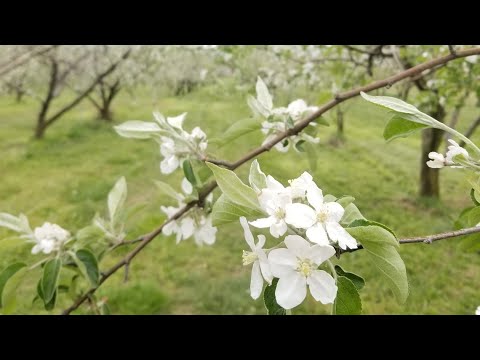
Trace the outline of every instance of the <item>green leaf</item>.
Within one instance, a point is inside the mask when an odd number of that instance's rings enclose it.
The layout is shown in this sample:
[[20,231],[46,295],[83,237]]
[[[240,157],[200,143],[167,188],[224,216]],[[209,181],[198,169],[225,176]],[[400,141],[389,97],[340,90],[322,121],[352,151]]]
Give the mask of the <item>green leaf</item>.
[[20,221],[20,219],[10,214],[6,213],[0,213],[0,227],[5,227],[9,229],[17,232],[21,232]]
[[397,250],[399,243],[389,231],[379,226],[360,226],[358,227],[350,227],[346,229],[355,239],[363,245],[370,259],[379,270],[381,275],[400,303],[404,303],[408,296],[408,283],[405,265]]
[[267,314],[270,315],[286,315],[286,310],[279,305],[276,301],[275,294],[276,287],[278,282],[278,278],[274,278],[271,285],[267,285],[264,291],[264,303],[267,310]]
[[108,198],[108,208],[109,212],[110,220],[112,224],[116,221],[121,210],[125,202],[127,195],[127,184],[125,179],[126,178],[122,176],[116,183],[112,189],[109,193]]
[[347,206],[355,201],[355,198],[351,196],[342,196],[342,197],[336,200],[336,202],[340,204],[343,208],[346,208]]
[[78,231],[77,231],[76,235],[77,243],[75,244],[84,244],[84,245],[92,242],[96,242],[100,239],[103,239],[105,235],[104,231],[99,227],[94,225],[90,225],[88,226],[83,228]]
[[76,252],[76,257],[81,261],[85,268],[85,272],[92,285],[94,286],[98,285],[99,274],[98,263],[96,258],[93,253],[86,249],[81,249]]
[[428,127],[427,125],[418,123],[411,120],[406,119],[399,114],[395,114],[390,120],[385,127],[383,135],[386,141],[390,141],[397,138],[406,137],[418,130],[424,129]]
[[245,207],[237,204],[231,201],[223,193],[213,206],[212,213],[212,222],[213,226],[218,226],[238,221],[239,217],[244,216],[247,218],[252,217],[259,217],[264,215],[261,211]]
[[114,127],[115,131],[121,136],[126,138],[147,139],[153,137],[151,136],[160,135],[162,131],[160,127],[156,123],[152,122],[136,121],[128,121]]
[[236,140],[242,136],[249,134],[253,132],[261,129],[261,123],[255,118],[248,118],[238,121],[233,124],[223,133],[221,138],[216,138],[209,140],[209,143],[213,143],[222,146],[230,143]]
[[41,286],[44,297],[43,298],[45,303],[49,303],[52,299],[56,291],[62,263],[61,259],[52,259],[45,264],[42,280]]
[[28,270],[24,265],[23,267],[17,270],[14,274],[10,276],[8,280],[4,285],[1,298],[1,302],[3,310],[3,314],[11,314],[15,311],[17,302],[16,299],[16,293],[19,286],[25,275]]
[[0,307],[4,306],[2,300],[3,296],[3,292],[6,285],[9,280],[20,270],[25,267],[26,267],[26,263],[15,263],[11,265],[4,269],[0,275]]
[[334,202],[338,199],[336,197],[330,194],[326,194],[328,195],[324,195],[324,203],[333,202]]
[[470,196],[475,206],[479,206],[480,204],[479,200],[477,197],[475,190],[472,188],[470,192]]
[[361,314],[362,310],[362,305],[360,297],[356,287],[352,281],[348,278],[340,275],[337,279],[337,285],[338,289],[336,298],[334,303],[335,315],[357,315]]
[[366,220],[363,216],[360,211],[356,206],[355,204],[351,203],[345,207],[345,211],[343,216],[340,222],[343,225],[348,225],[354,221],[357,220],[361,219],[362,220]]
[[54,309],[56,304],[57,296],[57,290],[55,290],[51,299],[46,303],[44,303],[44,306],[45,310],[50,311]]
[[358,219],[350,223],[348,227],[368,226],[378,226],[383,228],[388,231],[396,238],[397,238],[396,234],[394,233],[392,229],[381,223],[369,220],[363,219]]
[[306,142],[304,141],[306,140],[300,140],[294,144],[295,148],[298,152],[306,152],[305,148],[304,146]]
[[271,110],[273,107],[273,102],[272,97],[269,92],[268,88],[264,82],[261,78],[262,77],[257,77],[256,90],[257,95],[257,99],[262,106],[268,110]]
[[207,166],[212,170],[216,179],[218,185],[227,198],[235,203],[248,208],[260,210],[260,208],[256,194],[254,190],[243,183],[233,171],[228,170],[207,162]]
[[466,236],[461,240],[459,244],[459,248],[461,251],[470,252],[476,252],[480,251],[480,234],[476,233],[478,234],[474,234],[467,236]]
[[354,273],[348,272],[346,272],[343,268],[338,265],[335,265],[335,270],[338,275],[338,276],[342,276],[348,278],[355,286],[357,290],[361,290],[365,285],[365,280],[360,276]]
[[379,106],[396,112],[410,114],[415,115],[420,112],[416,107],[401,100],[393,97],[383,96],[372,96],[362,92],[359,94],[367,101]]
[[197,180],[194,172],[192,166],[191,162],[189,160],[185,160],[182,165],[185,177],[194,187],[197,185]]
[[267,187],[266,175],[261,171],[261,170],[258,162],[256,158],[251,164],[249,176],[249,182],[251,187],[257,192]]
[[155,180],[154,182],[162,195],[170,197],[175,200],[179,200],[179,198],[177,192],[170,185],[166,183],[161,181]]

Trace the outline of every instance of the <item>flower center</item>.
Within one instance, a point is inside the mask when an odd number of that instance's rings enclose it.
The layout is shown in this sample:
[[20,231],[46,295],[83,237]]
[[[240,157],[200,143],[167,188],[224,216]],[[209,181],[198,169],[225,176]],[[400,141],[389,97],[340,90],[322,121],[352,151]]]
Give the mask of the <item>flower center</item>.
[[279,219],[284,219],[286,215],[285,212],[286,211],[282,208],[277,208],[275,212],[275,217]]
[[317,221],[321,223],[323,223],[327,221],[328,217],[328,213],[324,211],[320,211],[322,212],[317,213]]
[[243,265],[246,266],[255,262],[258,258],[257,254],[253,252],[247,251],[244,250],[243,253],[242,257]]
[[309,277],[315,269],[315,265],[313,264],[311,260],[307,259],[299,259],[298,261],[297,268],[296,270],[301,274],[306,277]]

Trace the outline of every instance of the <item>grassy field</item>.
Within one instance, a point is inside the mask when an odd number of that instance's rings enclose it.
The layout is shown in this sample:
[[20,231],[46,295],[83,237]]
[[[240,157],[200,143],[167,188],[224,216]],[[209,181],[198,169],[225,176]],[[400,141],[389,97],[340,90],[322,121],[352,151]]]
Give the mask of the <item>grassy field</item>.
[[[110,188],[122,174],[127,178],[129,194],[127,204],[143,206],[130,218],[128,229],[131,237],[150,231],[165,219],[159,207],[170,202],[158,194],[152,180],[161,179],[179,189],[180,172],[167,177],[159,172],[159,149],[153,142],[125,139],[117,136],[110,125],[94,120],[96,114],[86,102],[51,127],[43,141],[31,141],[37,104],[28,100],[16,105],[11,98],[1,98],[0,103],[0,211],[15,214],[23,212],[29,216],[32,226],[38,226],[45,221],[55,222],[73,232],[89,224],[95,212],[106,212],[106,197]],[[418,200],[417,191],[420,140],[418,135],[386,144],[382,137],[385,113],[356,99],[350,107],[346,116],[346,143],[338,148],[328,143],[335,131],[334,127],[322,128],[321,142],[318,146],[318,167],[314,174],[316,182],[324,191],[338,196],[348,194],[356,197],[356,204],[367,218],[385,223],[394,229],[400,237],[428,234],[452,229],[452,222],[463,208],[470,205],[469,188],[459,172],[444,170],[441,175],[441,201]],[[123,273],[115,274],[97,293],[107,298],[113,314],[264,314],[262,300],[252,301],[249,295],[250,268],[242,268],[241,253],[246,246],[238,223],[219,229],[215,246],[198,248],[191,239],[176,246],[173,238],[159,237],[132,262],[129,282],[123,284]],[[374,268],[360,252],[344,255],[341,260],[342,266],[365,277],[368,282],[361,295],[365,314],[472,314],[480,303],[478,280],[480,276],[480,255],[461,253],[454,239],[429,245],[404,245],[400,251],[407,267],[411,293],[406,305],[397,304],[392,294],[380,280]],[[236,120],[250,115],[243,97],[218,96],[213,100],[204,92],[196,92],[182,98],[163,98],[155,102],[149,97],[133,100],[126,94],[117,103],[115,114],[118,122],[125,120],[150,120],[152,111],[157,109],[169,116],[188,110],[186,128],[201,126],[210,137],[221,136],[224,130]],[[301,154],[290,152],[287,156],[274,151],[262,156],[259,160],[264,171],[284,182],[299,175],[308,168],[308,160]],[[261,142],[261,134],[238,139],[230,148],[209,149],[223,158],[234,160]],[[46,313],[39,303],[32,305],[35,282],[26,280],[20,288],[19,313]],[[0,247],[0,269],[14,260],[29,256],[30,246]],[[329,309],[310,298],[293,313],[327,313]],[[120,249],[100,265],[105,269],[129,249]],[[474,117],[473,109],[464,112],[463,127]],[[248,165],[239,170],[240,176],[246,180]],[[12,234],[0,228],[0,240]],[[59,305],[68,305],[68,298],[63,295]]]

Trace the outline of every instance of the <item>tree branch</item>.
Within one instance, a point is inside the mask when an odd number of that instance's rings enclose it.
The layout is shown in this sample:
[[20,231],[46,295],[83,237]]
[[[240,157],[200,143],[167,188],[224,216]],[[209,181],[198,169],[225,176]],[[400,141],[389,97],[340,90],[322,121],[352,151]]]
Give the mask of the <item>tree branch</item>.
[[[275,145],[290,136],[298,134],[313,121],[325,113],[339,104],[349,99],[357,96],[362,92],[368,92],[388,86],[390,86],[402,80],[413,76],[424,71],[456,59],[478,54],[480,54],[480,47],[459,51],[455,54],[450,54],[446,56],[423,63],[382,80],[375,81],[369,84],[337,95],[331,100],[322,106],[315,112],[301,121],[297,123],[294,127],[279,135],[267,143],[251,151],[231,165],[231,170],[235,169],[261,154],[268,151]],[[112,275],[127,264],[151,242],[156,237],[162,233],[164,226],[173,221],[178,219],[198,204],[202,204],[207,195],[211,193],[218,185],[213,181],[200,190],[198,199],[191,202],[186,205],[154,231],[144,237],[137,247],[135,248],[122,259],[102,275],[97,286],[90,288],[86,293],[81,296],[69,307],[62,312],[63,315],[67,315],[74,311]],[[418,238],[404,239],[412,242]]]

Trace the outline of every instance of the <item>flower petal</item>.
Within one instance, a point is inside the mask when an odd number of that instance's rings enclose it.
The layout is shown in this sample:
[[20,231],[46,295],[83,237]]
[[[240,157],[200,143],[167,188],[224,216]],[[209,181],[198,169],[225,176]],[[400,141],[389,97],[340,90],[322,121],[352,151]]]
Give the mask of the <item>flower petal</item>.
[[329,241],[327,235],[327,234],[322,224],[318,223],[307,229],[306,234],[306,235],[311,242],[316,243],[322,245],[329,245]]
[[324,203],[324,208],[326,209],[328,213],[328,217],[327,221],[330,221],[339,222],[343,216],[343,215],[345,211],[344,209],[339,203],[335,202]]
[[240,222],[242,227],[244,231],[244,236],[247,243],[252,250],[253,252],[255,249],[254,238],[248,225],[248,223],[245,217],[240,217]]
[[302,276],[296,272],[292,272],[292,273],[279,279],[275,293],[276,300],[279,305],[286,309],[291,309],[297,306],[302,303],[305,298],[307,293],[306,286],[306,278]]
[[160,164],[160,168],[162,173],[167,175],[172,173],[173,172],[178,168],[179,164],[179,159],[175,156],[171,156],[169,157],[164,159]]
[[184,193],[187,194],[191,194],[193,190],[192,184],[185,178],[184,178],[181,183],[181,187]]
[[276,221],[275,217],[271,216],[267,218],[264,218],[249,222],[249,224],[257,228],[267,228],[274,224]]
[[270,190],[273,190],[279,192],[283,192],[285,189],[285,187],[278,181],[270,175],[268,175],[266,179],[267,188]]
[[285,223],[286,222],[282,220],[275,223],[270,226],[270,231],[271,235],[277,238],[284,235],[288,229],[287,224]]
[[321,270],[315,270],[311,276],[307,278],[307,284],[309,285],[310,291],[312,295],[315,299],[323,304],[333,303],[336,297],[338,289],[332,276],[326,272]]
[[310,243],[300,236],[298,235],[288,235],[287,237],[286,235],[284,242],[286,246],[296,257],[301,258],[307,258],[308,255],[310,251],[311,246]]
[[183,240],[184,239],[186,239],[193,235],[195,228],[193,219],[189,217],[188,217],[181,219],[180,226]]
[[323,193],[321,189],[313,182],[309,185],[309,186],[307,190],[307,199],[310,204],[310,205],[314,207],[316,211],[320,211],[322,209],[323,203]]
[[264,279],[265,279],[270,285],[273,279],[273,275],[271,271],[270,265],[267,259],[265,252],[262,249],[260,254],[257,251],[257,255],[259,258],[259,262],[262,274]]
[[255,261],[253,264],[251,276],[250,288],[250,292],[251,296],[254,300],[258,299],[262,291],[263,287],[263,280],[260,269],[260,265],[258,261]]
[[[261,234],[257,236],[258,240],[257,244],[255,245],[255,249],[262,249],[265,244],[266,240],[266,237],[263,235]],[[252,247],[252,251],[254,250]]]
[[187,114],[186,112],[182,114],[175,117],[167,117],[167,122],[172,126],[179,129],[182,129],[183,123],[184,120]]
[[318,266],[319,265],[328,259],[335,255],[336,251],[335,252],[335,248],[330,245],[315,245],[310,248],[309,254],[307,256],[308,260],[309,259]]
[[310,207],[306,205],[299,203],[290,204],[286,205],[285,210],[286,215],[285,216],[285,222],[296,227],[305,229],[311,227],[316,221],[316,214],[314,210]]
[[268,256],[268,261],[270,264],[270,268],[271,272],[274,277],[280,277],[285,276],[296,270],[297,264],[297,258],[290,250],[283,248],[280,249],[275,249],[271,251]]
[[339,224],[335,222],[326,222],[326,229],[330,238],[333,242],[337,242],[340,247],[345,251],[347,247],[351,249],[356,249],[358,246],[356,240]]

